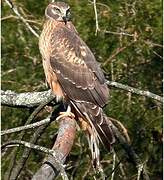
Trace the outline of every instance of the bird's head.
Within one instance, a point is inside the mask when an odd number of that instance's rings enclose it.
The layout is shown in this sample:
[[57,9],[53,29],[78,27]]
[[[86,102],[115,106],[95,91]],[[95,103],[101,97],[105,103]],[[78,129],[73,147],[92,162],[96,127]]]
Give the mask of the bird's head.
[[67,4],[63,2],[53,2],[55,3],[50,3],[47,7],[45,11],[45,14],[47,18],[50,18],[56,20],[56,21],[65,22],[66,25],[67,21],[70,21],[70,17],[71,15],[70,10],[70,6]]

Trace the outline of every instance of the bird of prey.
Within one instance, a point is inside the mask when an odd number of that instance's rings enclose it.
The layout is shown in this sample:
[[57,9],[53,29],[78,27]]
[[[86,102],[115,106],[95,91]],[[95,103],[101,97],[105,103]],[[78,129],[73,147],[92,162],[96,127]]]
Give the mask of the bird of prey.
[[106,104],[108,100],[109,91],[103,73],[95,59],[94,55],[85,43],[79,36],[79,35],[71,21],[70,16],[70,9],[69,5],[63,2],[55,2],[48,5],[45,11],[46,21],[44,25],[43,30],[41,34],[39,42],[39,46],[43,61],[43,65],[46,79],[50,87],[56,96],[57,100],[62,100],[67,106],[67,110],[65,115],[75,115],[75,118],[84,124],[86,129],[89,134],[88,136],[90,140],[89,142],[92,153],[93,159],[98,159],[99,155],[99,139],[105,146],[110,151],[111,145],[114,141],[114,137],[110,126],[110,122],[105,114],[104,114],[102,109]]

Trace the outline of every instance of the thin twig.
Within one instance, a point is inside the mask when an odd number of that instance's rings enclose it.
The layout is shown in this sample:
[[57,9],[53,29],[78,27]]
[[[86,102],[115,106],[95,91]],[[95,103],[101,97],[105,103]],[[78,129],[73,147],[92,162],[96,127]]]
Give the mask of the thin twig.
[[47,118],[38,122],[33,123],[28,125],[16,127],[17,128],[13,128],[1,131],[1,136],[8,134],[17,132],[28,129],[35,128],[44,124],[46,124],[50,122],[51,121],[50,117],[47,117]]
[[[141,169],[141,167],[143,163],[140,159],[138,155],[135,152],[132,146],[128,143],[127,142],[123,136],[121,134],[117,128],[112,124],[111,125],[112,129],[115,135],[115,136],[120,143],[123,149],[124,149],[132,163],[134,164],[138,171],[138,173]],[[143,179],[146,180],[150,180],[149,176],[145,167],[143,167],[142,170]],[[110,118],[109,119],[110,121]]]
[[119,48],[117,48],[111,56],[100,66],[106,66],[111,60],[115,58],[115,56],[116,56],[121,52],[127,48],[127,46]]
[[[27,158],[28,160],[29,154],[30,156],[31,149],[25,148],[21,159],[20,159],[15,167],[11,167],[13,168],[13,171],[11,173],[11,179],[16,179],[20,173],[23,168],[24,164],[25,165]],[[53,99],[51,96],[47,101],[43,103],[35,109],[33,113],[30,116],[26,122],[25,125],[30,124],[32,121],[36,116],[47,104],[53,100]],[[38,128],[33,135],[30,140],[30,143],[35,144],[41,135],[48,126],[49,126],[50,122],[48,123],[43,125]],[[19,136],[20,140],[22,140],[25,133],[25,131],[22,131]],[[16,160],[16,154],[15,152],[15,156],[14,160]],[[51,120],[51,117],[50,118]],[[14,163],[13,164],[14,166]]]
[[123,178],[123,179],[127,179],[126,176],[125,172],[123,167],[124,167],[120,160],[119,159],[117,155],[116,156],[116,160],[119,164],[119,168],[122,174]]
[[[15,177],[12,179],[17,179],[15,178],[17,173],[21,168],[20,167],[19,169],[20,165],[19,162],[15,169],[14,169],[17,153],[17,149],[19,148],[14,148],[12,152],[12,156],[10,165],[9,166],[8,171],[6,171],[5,175],[6,179],[10,179],[8,178],[13,176]],[[46,101],[41,104],[36,108],[27,120],[25,124],[26,125],[30,124],[32,121],[36,116],[44,107],[46,105],[53,100],[53,97],[49,96],[46,100]],[[34,136],[36,133],[36,138],[33,139],[36,140],[35,139],[37,140],[40,134],[38,133],[41,133],[44,129],[44,127],[42,131],[42,126],[35,132]],[[19,140],[22,140],[25,133],[25,131],[22,131],[19,135]],[[31,141],[33,142],[31,143],[35,143],[35,141]],[[29,151],[29,149],[27,149],[25,150]],[[25,157],[27,157],[28,159],[27,154]],[[44,125],[45,127],[48,125]],[[26,153],[29,155],[28,153],[30,152]],[[23,158],[23,156],[21,157]],[[19,167],[17,167],[18,165]],[[27,158],[24,158],[25,159]],[[24,161],[25,163],[25,160]]]
[[157,56],[162,60],[163,60],[163,57],[156,52],[154,50],[153,53]]
[[[2,21],[13,18],[16,19],[21,19],[18,17],[13,15],[9,15],[9,16],[2,17],[0,20]],[[42,24],[34,20],[25,19],[26,22],[28,22],[40,25]]]
[[16,68],[10,69],[6,71],[3,71],[1,74],[1,76],[3,76],[13,72],[19,69],[22,69],[24,67],[18,67]]
[[113,171],[111,176],[111,180],[114,180],[114,177],[115,171],[114,171],[116,163],[116,155],[114,151],[113,154],[113,162],[112,171]]
[[110,117],[110,119],[115,126],[120,130],[126,139],[129,144],[130,142],[130,137],[129,137],[127,129],[125,127],[120,121]]
[[8,146],[16,144],[16,145],[18,144],[23,145],[28,148],[38,150],[48,154],[51,154],[55,160],[56,163],[60,169],[61,175],[62,173],[63,180],[68,180],[68,178],[65,172],[64,167],[59,159],[57,158],[56,153],[53,149],[49,149],[42,146],[37,145],[29,143],[29,142],[17,140],[13,140],[3,144],[2,147],[2,151],[5,148],[9,147]]
[[[103,3],[97,2],[96,1],[96,5],[103,6],[104,7],[109,11],[111,11],[110,7],[107,5]],[[93,2],[89,0],[89,2],[93,3]]]
[[39,38],[39,35],[30,25],[18,11],[17,7],[9,0],[5,0],[5,1],[13,11],[22,21],[31,32],[38,38]]
[[157,47],[163,48],[164,46],[161,44],[155,43],[149,40],[145,40],[144,42],[148,45],[154,47],[152,46]]
[[138,168],[138,171],[137,180],[140,180],[140,177],[143,170],[143,166],[144,168],[143,164],[140,164]]
[[134,37],[134,34],[130,34],[125,32],[115,32],[111,31],[103,30],[104,33],[109,34],[118,35],[122,35],[127,36]]
[[107,81],[108,86],[110,86],[125,90],[129,92],[131,92],[139,95],[148,97],[156,100],[160,102],[163,102],[163,97],[160,96],[155,94],[148,91],[139,90],[139,89],[126,85],[116,82],[112,81]]
[[97,33],[100,29],[99,28],[98,17],[96,4],[96,0],[93,0],[94,10],[95,14],[95,18],[96,28],[95,35],[97,35]]

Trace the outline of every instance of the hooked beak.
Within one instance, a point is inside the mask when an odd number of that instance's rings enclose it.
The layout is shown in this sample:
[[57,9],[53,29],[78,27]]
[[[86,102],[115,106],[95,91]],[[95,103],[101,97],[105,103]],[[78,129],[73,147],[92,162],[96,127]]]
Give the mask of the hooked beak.
[[66,26],[67,21],[67,17],[65,16],[62,17],[65,24]]

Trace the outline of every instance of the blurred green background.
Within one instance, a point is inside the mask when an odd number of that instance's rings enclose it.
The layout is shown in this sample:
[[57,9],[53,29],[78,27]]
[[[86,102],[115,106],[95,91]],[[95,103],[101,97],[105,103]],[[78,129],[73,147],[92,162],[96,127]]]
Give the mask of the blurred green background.
[[[104,72],[108,80],[114,81],[140,89],[149,91],[162,96],[162,54],[163,50],[162,41],[162,1],[152,0],[102,0],[97,1],[97,7],[98,19],[100,31],[95,35],[95,15],[92,1],[84,0],[70,0],[65,2],[70,4],[72,11],[72,20],[82,38],[88,45],[102,66]],[[105,109],[107,115],[118,120],[127,128],[131,141],[132,145],[139,156],[146,165],[151,180],[158,180],[162,179],[162,104],[150,98],[133,94],[126,91],[115,88],[111,88],[110,92],[109,103]],[[34,36],[24,24],[13,12],[3,0],[2,5],[2,16],[1,20],[2,32],[1,40],[2,44],[1,72],[1,84],[3,90],[12,90],[18,92],[39,91],[46,90],[45,81],[41,58],[38,47],[38,38]],[[74,145],[67,162],[67,174],[74,179],[93,179],[94,171],[91,165],[91,157],[86,138],[83,132],[78,132],[76,138]],[[44,11],[49,1],[33,0],[13,0],[14,4],[17,6],[20,13],[36,31],[40,34],[44,20]],[[2,129],[12,128],[24,124],[31,113],[30,110],[20,108],[2,107]],[[137,178],[137,172],[134,167],[130,163],[120,145],[117,144],[114,146],[117,157],[116,164],[122,158],[123,173],[120,168],[116,169],[114,180],[127,179],[132,180]],[[41,165],[41,159],[45,154],[33,150],[19,179],[31,179],[32,175]],[[101,156],[102,160],[102,164],[106,174],[110,177],[112,168],[113,158],[113,154],[107,154],[106,150],[102,146]],[[49,127],[38,143],[49,148],[53,144],[52,135],[57,131],[57,127]],[[2,159],[2,180],[7,170],[10,160],[10,149]],[[12,139],[16,139],[17,133],[11,135],[7,135],[2,138],[2,143]],[[21,157],[22,148],[20,152],[17,158]],[[28,135],[24,140],[28,141]],[[30,136],[32,131],[28,131]]]

